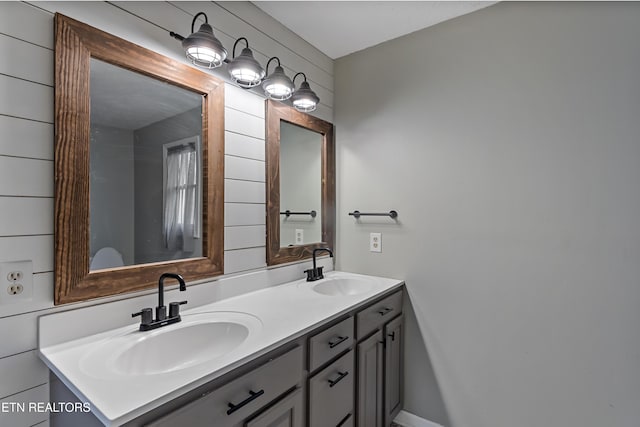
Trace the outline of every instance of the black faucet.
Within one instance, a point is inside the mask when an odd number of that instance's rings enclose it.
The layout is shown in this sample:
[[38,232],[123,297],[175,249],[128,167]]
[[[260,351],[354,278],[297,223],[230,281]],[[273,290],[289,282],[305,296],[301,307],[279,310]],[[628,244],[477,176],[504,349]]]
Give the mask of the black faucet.
[[176,279],[179,283],[179,291],[186,291],[186,285],[184,279],[180,275],[173,273],[164,273],[159,277],[158,288],[158,305],[156,308],[156,318],[153,320],[153,313],[151,308],[143,308],[140,312],[132,314],[132,317],[141,316],[140,331],[146,331],[182,321],[179,312],[179,306],[187,303],[187,301],[175,302],[171,302],[169,308],[169,313],[168,318],[166,308],[164,305],[164,279],[169,278]]
[[313,268],[303,272],[307,273],[307,277],[306,281],[310,282],[313,281],[319,280],[324,278],[323,271],[323,266],[317,267],[316,256],[317,252],[325,251],[329,253],[330,257],[333,257],[333,253],[331,249],[327,248],[315,248],[312,253],[313,261]]

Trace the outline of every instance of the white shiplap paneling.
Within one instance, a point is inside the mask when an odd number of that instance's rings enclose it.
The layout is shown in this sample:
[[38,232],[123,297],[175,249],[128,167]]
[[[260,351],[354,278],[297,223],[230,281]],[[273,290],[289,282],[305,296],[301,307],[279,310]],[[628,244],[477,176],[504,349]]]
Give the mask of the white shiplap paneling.
[[20,392],[0,400],[0,404],[4,402],[10,402],[24,404],[26,409],[23,411],[0,412],[0,425],[10,427],[30,427],[48,419],[48,413],[44,412],[40,412],[36,410],[30,411],[28,407],[29,403],[45,402],[49,402],[49,383]]
[[[14,1],[15,2],[2,2],[2,11],[0,14],[0,33],[30,42],[46,48],[53,49],[54,45],[53,34],[54,30],[53,21],[51,17],[34,7],[23,3]],[[3,56],[8,59],[11,56]]]
[[33,263],[33,273],[53,271],[53,264],[54,250],[53,235],[40,235],[36,236],[0,237],[0,262],[12,261],[31,260]]
[[228,131],[225,134],[225,154],[258,160],[265,160],[265,140],[251,137]]
[[[5,357],[37,348],[37,321],[38,313],[31,312],[2,318],[0,320],[2,327],[0,327],[0,342],[2,342],[2,346],[0,346],[0,357]],[[21,391],[20,387],[15,389],[16,392]]]
[[259,117],[264,118],[265,116],[265,100],[264,98],[246,90],[231,84],[225,84],[225,106]]
[[32,158],[46,159],[53,160],[54,134],[54,128],[53,124],[37,122],[32,120],[22,119],[17,119],[13,117],[0,116],[0,155],[5,155]]
[[225,251],[224,258],[224,268],[225,274],[229,274],[248,270],[266,267],[266,254],[265,247],[254,248],[244,249]]
[[225,226],[261,225],[266,223],[265,206],[264,204],[241,203],[225,203]]
[[245,113],[241,111],[230,108],[225,108],[225,130],[264,140],[265,138],[265,119]]
[[39,359],[36,351],[33,350],[0,359],[0,398],[4,398],[15,393],[16,388],[24,390],[48,383],[48,378],[49,372],[43,362]]
[[265,194],[266,188],[265,184],[260,182],[244,181],[225,179],[225,202],[246,203],[258,203],[265,204]]
[[54,307],[53,296],[53,285],[54,277],[53,272],[32,274],[33,288],[31,298],[27,300],[21,299],[14,303],[10,304],[4,304],[0,305],[0,318],[10,316],[17,315],[23,313],[46,309]]
[[54,62],[52,50],[45,48],[14,38],[0,34],[0,52],[14,52],[13,58],[19,58],[19,60],[6,60],[0,61],[0,74],[4,74],[48,85],[53,87],[53,68]]
[[54,191],[53,161],[48,160],[30,159],[4,156],[0,155],[0,196],[23,196],[46,197],[53,197]]
[[264,246],[266,235],[266,225],[258,225],[256,226],[245,226],[225,227],[225,237],[224,235],[225,250],[231,250]]
[[0,109],[0,114],[30,119],[49,123],[53,123],[53,88],[47,86],[26,81],[11,77],[0,75]]
[[225,178],[262,182],[265,182],[265,162],[262,161],[226,155],[225,158]]
[[7,236],[53,234],[53,198],[8,197],[0,197],[0,212],[2,212],[2,221],[0,221],[0,237]]

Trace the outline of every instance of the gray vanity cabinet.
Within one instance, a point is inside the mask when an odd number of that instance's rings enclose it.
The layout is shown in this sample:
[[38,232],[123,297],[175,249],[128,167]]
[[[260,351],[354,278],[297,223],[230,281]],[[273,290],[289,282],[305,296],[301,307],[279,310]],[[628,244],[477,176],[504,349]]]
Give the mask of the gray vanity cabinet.
[[298,388],[292,392],[278,403],[251,420],[245,423],[245,427],[303,427],[303,415],[304,401],[303,390]]
[[383,419],[383,362],[384,352],[382,332],[381,330],[357,345],[358,363],[357,398],[357,423],[358,427],[381,427]]
[[389,427],[391,423],[402,407],[403,367],[403,339],[402,292],[398,291],[363,309],[356,314],[356,323],[357,337],[360,341],[357,347],[358,375],[356,397],[357,395],[357,427]]
[[404,316],[400,315],[385,325],[384,330],[385,338],[384,361],[385,382],[384,383],[384,394],[385,426],[389,426],[395,417],[402,408],[402,398],[403,390],[402,385],[403,373],[403,345],[404,341],[403,330],[403,324]]

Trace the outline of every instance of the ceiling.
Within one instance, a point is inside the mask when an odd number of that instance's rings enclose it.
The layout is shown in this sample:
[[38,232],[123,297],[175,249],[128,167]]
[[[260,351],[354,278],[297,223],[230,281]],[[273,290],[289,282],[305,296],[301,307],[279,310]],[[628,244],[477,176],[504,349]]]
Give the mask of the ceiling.
[[258,7],[331,58],[335,59],[436,24],[489,6],[498,2],[492,1],[258,1],[253,3]]

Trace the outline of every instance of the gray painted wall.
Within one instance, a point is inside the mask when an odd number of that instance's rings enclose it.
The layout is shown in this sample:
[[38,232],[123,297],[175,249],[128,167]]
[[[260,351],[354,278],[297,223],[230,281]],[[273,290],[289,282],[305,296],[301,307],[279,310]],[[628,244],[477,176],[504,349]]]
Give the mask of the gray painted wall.
[[296,228],[303,230],[303,244],[322,241],[321,226],[322,222],[321,207],[321,163],[322,135],[312,131],[281,121],[280,162],[280,211],[290,210],[308,212],[314,209],[318,215],[314,218],[302,215],[280,216],[281,222],[280,238],[281,246],[288,246],[295,243]]
[[[405,278],[417,321],[408,323],[406,410],[454,427],[637,426],[640,415],[640,285],[640,191],[640,3],[513,3],[509,1],[340,59],[336,63],[336,124],[338,168],[338,269]],[[399,211],[398,224],[388,219],[356,222],[346,214],[350,209]],[[383,232],[382,254],[368,253],[368,232]]]
[[202,256],[202,239],[195,239],[195,251],[191,252],[176,251],[167,249],[163,243],[163,144],[194,136],[201,136],[202,119],[200,107],[164,120],[157,122],[134,132],[135,140],[135,183],[136,197],[135,201],[136,211],[135,223],[136,263],[144,263],[175,259],[198,257]]
[[91,130],[90,159],[90,237],[90,256],[94,256],[99,249],[106,247],[112,247],[122,254],[125,265],[132,265],[134,261],[134,163],[133,132],[106,126],[92,125]]

